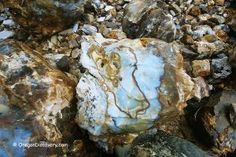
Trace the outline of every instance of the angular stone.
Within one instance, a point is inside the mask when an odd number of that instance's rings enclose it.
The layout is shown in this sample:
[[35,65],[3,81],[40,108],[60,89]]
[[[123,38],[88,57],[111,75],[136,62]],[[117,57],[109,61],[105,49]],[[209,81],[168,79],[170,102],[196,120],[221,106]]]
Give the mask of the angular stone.
[[125,14],[123,20],[122,26],[123,30],[127,35],[127,36],[131,38],[148,37],[153,37],[169,42],[173,41],[175,39],[176,31],[176,27],[174,23],[173,18],[165,9],[167,4],[161,1],[157,0],[145,0],[147,1],[139,0],[132,0],[128,5],[125,10]]
[[12,15],[15,21],[22,26],[29,32],[30,31],[34,33],[39,33],[45,35],[49,35],[56,32],[63,30],[68,27],[72,25],[75,21],[82,18],[84,12],[84,8],[86,4],[90,0],[77,0],[79,1],[71,0],[60,1],[54,0],[39,0],[35,1],[25,0],[20,1],[16,0],[8,0],[2,2],[4,6],[10,8],[12,13]]
[[230,152],[234,152],[236,148],[236,142],[235,138],[236,134],[235,120],[236,114],[236,91],[231,89],[229,90],[224,90],[211,95],[209,99],[204,101],[205,106],[204,106],[195,114],[196,124],[193,125],[200,125],[201,130],[202,130],[207,133],[208,137],[204,138],[209,139],[208,142],[212,141],[215,146],[219,151],[220,154],[226,154]]
[[193,16],[199,16],[201,13],[201,11],[199,7],[197,6],[193,6],[190,11],[189,14]]
[[131,157],[150,157],[154,156],[161,157],[184,157],[182,156],[191,157],[211,157],[211,155],[204,151],[200,148],[192,143],[188,141],[168,134],[162,131],[157,130],[159,131],[157,131],[153,133],[149,133],[143,134],[137,137],[133,142],[128,156]]
[[14,32],[10,31],[4,31],[6,30],[0,32],[0,40],[5,39],[6,39],[13,36],[14,34]]
[[206,59],[204,60],[196,60],[192,61],[192,63],[193,73],[195,77],[200,76],[204,77],[210,75],[211,71],[210,65],[210,61]]
[[[77,86],[78,108],[78,112],[76,120],[80,127],[87,129],[92,137],[98,137],[109,138],[114,135],[121,134],[120,136],[145,130],[151,127],[157,119],[164,117],[172,112],[177,112],[186,106],[186,101],[194,96],[194,90],[195,86],[190,76],[186,74],[183,68],[183,58],[179,52],[177,44],[169,44],[163,41],[148,38],[144,38],[133,40],[127,39],[119,40],[103,38],[100,33],[93,36],[84,36],[82,44],[82,54],[80,58],[80,63],[88,71],[84,73]],[[100,144],[108,142],[112,140],[99,140]]]
[[[0,135],[0,140],[7,139],[4,143],[4,147],[0,145],[0,152],[1,156],[5,156],[6,154],[10,154],[13,156],[24,156],[29,153],[32,149],[25,151],[24,147],[20,147],[16,144],[22,143],[27,144],[43,141],[51,143],[61,143],[63,139],[69,140],[71,137],[71,133],[67,133],[73,127],[73,121],[70,120],[71,115],[73,117],[72,113],[67,114],[71,107],[71,103],[73,99],[75,83],[73,80],[63,73],[55,69],[45,61],[39,53],[27,47],[27,46],[20,42],[9,40],[0,43],[0,93],[2,91],[6,94],[0,94]],[[63,128],[63,127],[67,127],[67,132]],[[58,151],[63,148],[57,148]]]
[[218,82],[228,77],[232,72],[231,65],[230,67],[229,61],[229,57],[224,54],[221,54],[217,55],[217,57],[212,59],[211,65],[212,73],[212,81],[214,82]]

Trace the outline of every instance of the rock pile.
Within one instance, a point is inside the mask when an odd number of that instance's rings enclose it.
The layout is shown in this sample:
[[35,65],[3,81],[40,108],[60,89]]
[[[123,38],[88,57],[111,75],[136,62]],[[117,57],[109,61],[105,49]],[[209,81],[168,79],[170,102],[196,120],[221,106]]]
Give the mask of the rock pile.
[[[41,156],[112,156],[116,155],[121,157],[132,156],[208,156],[235,155],[236,150],[235,129],[235,101],[236,21],[236,8],[234,0],[76,0],[21,0],[0,1],[0,132],[0,156],[31,156],[39,152]],[[17,143],[24,143],[29,146],[34,143],[49,144],[66,144],[66,147],[54,148],[34,148],[18,147]]]

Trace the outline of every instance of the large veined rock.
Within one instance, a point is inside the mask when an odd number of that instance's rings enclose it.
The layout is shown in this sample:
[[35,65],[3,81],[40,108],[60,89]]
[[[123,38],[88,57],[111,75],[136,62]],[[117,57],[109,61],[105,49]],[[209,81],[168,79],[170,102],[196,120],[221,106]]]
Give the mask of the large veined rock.
[[85,5],[87,4],[89,0],[53,0],[36,0],[38,1],[30,0],[21,0],[23,1],[15,0],[9,0],[5,1],[5,0],[1,2],[5,5],[3,6],[10,8],[10,10],[15,21],[22,26],[29,32],[30,31],[34,33],[41,33],[44,35],[49,35],[56,32],[61,31],[73,24],[76,20],[80,19],[81,20],[83,16],[84,10]]
[[71,114],[65,115],[66,110],[70,110],[74,94],[75,82],[65,74],[55,69],[46,62],[39,53],[29,48],[20,42],[10,40],[8,41],[4,41],[0,43],[0,125],[0,140],[4,142],[0,146],[0,156],[4,157],[8,154],[15,156],[25,156],[24,146],[18,144],[27,144],[41,141],[45,141],[51,143],[58,143],[62,142],[64,134],[68,139],[70,135],[63,130],[62,126],[70,130],[70,128],[66,125],[71,124],[70,115]]
[[[183,59],[175,44],[169,44],[163,41],[149,38],[145,38],[133,40],[129,39],[118,40],[112,39],[105,39],[100,33],[93,36],[84,36],[82,44],[82,53],[80,60],[83,67],[87,69],[80,80],[76,88],[78,100],[78,112],[76,121],[80,127],[87,129],[92,137],[98,138],[102,136],[108,138],[112,135],[134,133],[150,129],[158,118],[169,119],[165,116],[173,112],[177,112],[186,106],[186,101],[196,94],[195,85],[190,76],[186,74],[183,68]],[[110,140],[105,140],[104,144]]]
[[172,16],[168,11],[167,4],[164,2],[157,0],[133,0],[126,6],[122,25],[123,30],[127,35],[127,36],[131,38],[148,37],[152,37],[160,39],[169,42],[173,41],[175,39],[176,31],[176,27]]

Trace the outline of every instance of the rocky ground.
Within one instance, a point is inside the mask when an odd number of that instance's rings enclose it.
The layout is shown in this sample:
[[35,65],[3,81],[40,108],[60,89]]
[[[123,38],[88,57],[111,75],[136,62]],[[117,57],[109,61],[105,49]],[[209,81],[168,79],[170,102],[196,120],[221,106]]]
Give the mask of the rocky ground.
[[0,157],[46,156],[91,157],[105,156],[132,157],[232,157],[236,156],[236,16],[236,0],[39,0],[35,1],[27,0],[2,0],[0,6]]

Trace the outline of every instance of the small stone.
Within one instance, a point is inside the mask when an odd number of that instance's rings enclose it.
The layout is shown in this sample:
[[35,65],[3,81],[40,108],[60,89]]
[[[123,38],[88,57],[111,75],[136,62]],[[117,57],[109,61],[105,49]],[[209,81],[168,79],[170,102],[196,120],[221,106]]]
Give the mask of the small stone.
[[215,31],[217,32],[215,33],[217,37],[218,37],[224,42],[228,41],[229,37],[229,36],[226,32],[222,30],[217,30],[219,31]]
[[212,43],[218,40],[218,37],[216,35],[212,35],[208,34],[206,35],[204,35],[201,39],[201,41],[205,41],[211,43]]
[[114,9],[114,7],[112,6],[107,5],[105,8],[105,11],[108,11]]
[[8,106],[0,103],[0,117],[1,117],[9,113],[10,109]]
[[15,25],[14,21],[10,19],[6,20],[4,20],[3,23],[3,25],[10,27],[14,25]]
[[203,77],[196,77],[198,78],[193,78],[194,84],[195,82],[194,92],[195,98],[200,101],[202,99],[206,97],[209,97],[210,95],[210,91],[212,88],[212,86],[211,86],[207,83]]
[[210,61],[206,59],[204,60],[196,60],[192,61],[192,63],[193,73],[195,77],[201,76],[204,77],[209,76],[211,72],[210,65]]
[[68,72],[70,68],[70,64],[69,59],[67,56],[63,56],[57,63],[56,61],[56,67],[57,65],[58,69],[62,70],[60,71]]
[[83,32],[89,35],[90,35],[97,32],[97,28],[96,27],[91,25],[85,24],[84,26],[83,24],[82,30]]
[[200,15],[201,13],[201,11],[199,7],[197,6],[193,6],[190,11],[189,14],[196,17]]
[[106,17],[101,17],[97,18],[98,23],[99,22],[101,22],[105,21]]
[[105,37],[115,39],[119,39],[119,40],[127,38],[125,33],[123,31],[117,30],[112,30],[112,31],[105,35]]
[[217,48],[215,44],[213,43],[206,42],[202,41],[198,42],[194,42],[195,47],[196,45],[197,51],[200,55],[201,54],[211,55],[218,50],[217,49]]
[[79,25],[77,22],[73,27],[72,30],[74,33],[77,32]]
[[0,39],[6,39],[12,37],[14,34],[14,32],[10,31],[1,31],[0,34]]
[[81,49],[77,48],[76,48],[72,50],[71,57],[74,58],[74,59],[79,57],[80,56],[82,52],[81,53]]
[[186,44],[193,44],[194,42],[194,41],[191,35],[184,35],[181,39],[182,42]]
[[221,24],[225,23],[225,18],[223,16],[217,15],[214,14],[214,16],[213,14],[210,20],[215,23],[217,24]]
[[203,37],[203,36],[208,34],[209,35],[214,35],[214,32],[210,26],[206,25],[199,25],[195,27],[194,26],[193,33],[193,39],[199,39]]
[[198,5],[202,3],[204,1],[202,0],[194,0],[193,4],[194,3],[196,5]]
[[221,6],[223,6],[225,2],[225,0],[215,0],[215,4]]
[[232,72],[228,57],[224,54],[220,54],[216,56],[218,57],[217,58],[213,58],[211,62],[212,75],[214,83],[215,82],[217,82],[228,77]]

